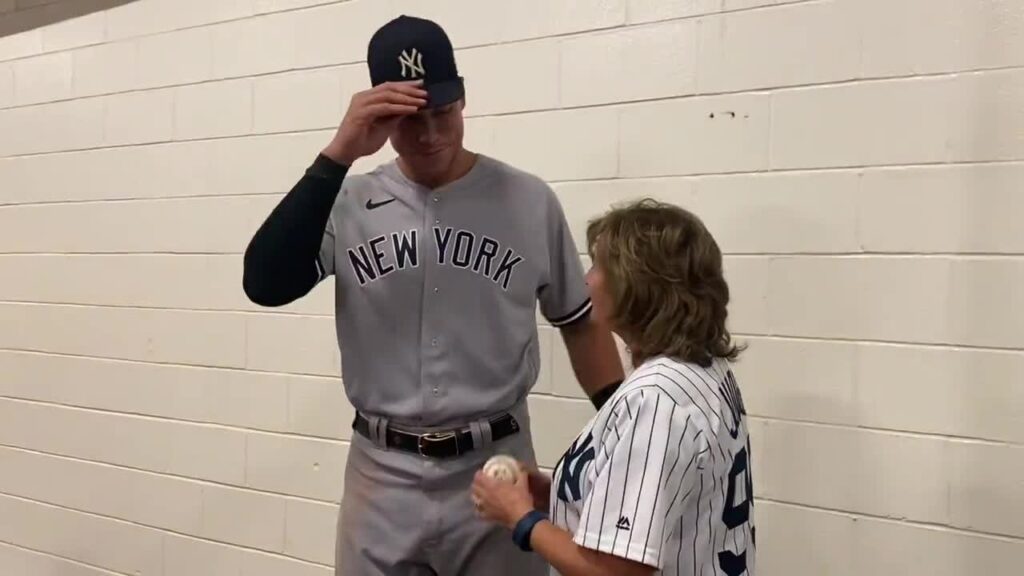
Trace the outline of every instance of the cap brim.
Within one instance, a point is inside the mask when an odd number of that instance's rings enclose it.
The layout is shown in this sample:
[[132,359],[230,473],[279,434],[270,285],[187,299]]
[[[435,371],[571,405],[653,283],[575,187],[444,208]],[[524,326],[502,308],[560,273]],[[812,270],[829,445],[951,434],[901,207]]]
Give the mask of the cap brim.
[[463,81],[460,77],[459,79],[442,82],[425,86],[425,89],[428,93],[426,109],[433,109],[445,106],[459,100],[464,94],[464,86]]

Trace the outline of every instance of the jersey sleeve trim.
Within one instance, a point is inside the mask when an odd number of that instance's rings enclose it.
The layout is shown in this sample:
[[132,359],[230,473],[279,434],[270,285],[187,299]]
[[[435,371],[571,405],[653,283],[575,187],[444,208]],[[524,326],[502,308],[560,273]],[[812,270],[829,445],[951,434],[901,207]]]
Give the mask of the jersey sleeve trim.
[[323,281],[327,276],[325,268],[321,260],[321,256],[318,255],[315,261],[316,268],[317,272],[317,278],[316,282],[319,283]]
[[567,326],[576,322],[588,315],[592,308],[592,302],[588,297],[581,305],[568,314],[555,318],[548,318],[549,323],[554,327],[559,328]]
[[[601,536],[596,533],[582,531],[574,536],[574,542],[580,547],[640,563],[658,569],[662,568],[659,561],[659,551],[641,544],[614,545],[614,535],[607,535]],[[583,544],[589,540],[590,544]]]

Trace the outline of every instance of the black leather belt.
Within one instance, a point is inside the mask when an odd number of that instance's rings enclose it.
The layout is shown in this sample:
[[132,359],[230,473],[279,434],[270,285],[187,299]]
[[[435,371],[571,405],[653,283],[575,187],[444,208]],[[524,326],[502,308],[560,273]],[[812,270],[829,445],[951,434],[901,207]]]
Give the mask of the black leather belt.
[[[475,448],[471,430],[469,427],[453,430],[420,434],[401,430],[390,426],[385,430],[386,447],[413,453],[432,458],[448,458],[465,454]],[[489,420],[492,440],[496,441],[519,432],[519,424],[511,414],[506,413]],[[357,412],[353,425],[354,429],[368,439],[372,439],[370,432],[370,422],[362,414]]]

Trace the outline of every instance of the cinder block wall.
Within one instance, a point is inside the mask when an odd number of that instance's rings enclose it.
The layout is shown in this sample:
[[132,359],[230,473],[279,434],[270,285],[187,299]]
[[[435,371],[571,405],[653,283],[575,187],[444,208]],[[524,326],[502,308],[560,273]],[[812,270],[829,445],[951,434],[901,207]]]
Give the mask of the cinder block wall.
[[[340,390],[328,284],[300,304],[272,312],[249,305],[241,291],[241,251],[257,225],[330,137],[352,92],[366,88],[365,43],[376,26],[403,12],[435,18],[450,30],[468,83],[468,144],[542,175],[556,187],[580,239],[586,219],[619,200],[650,194],[692,208],[705,219],[724,247],[734,298],[730,327],[751,346],[737,370],[752,420],[761,576],[1019,574],[1024,561],[1024,89],[1024,0],[346,0],[164,0],[64,2],[0,0],[0,527],[0,575],[328,576],[351,414]],[[540,454],[549,467],[592,412],[579,393],[557,334],[542,325],[544,371],[532,400]],[[392,155],[389,147],[358,171]]]

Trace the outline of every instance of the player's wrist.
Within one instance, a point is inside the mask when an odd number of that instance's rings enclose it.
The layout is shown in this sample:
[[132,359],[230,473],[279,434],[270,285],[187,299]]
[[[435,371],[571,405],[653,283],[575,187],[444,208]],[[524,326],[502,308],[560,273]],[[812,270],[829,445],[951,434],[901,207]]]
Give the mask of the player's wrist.
[[332,180],[342,181],[347,175],[351,165],[341,163],[321,152],[316,157],[310,166],[306,169],[306,174]]
[[591,394],[590,399],[595,408],[599,410],[622,384],[623,380],[620,379],[605,386],[600,389],[592,395]]
[[528,516],[533,512],[544,512],[533,507],[532,502],[525,502],[516,505],[510,509],[508,518],[507,527],[510,529],[514,530],[518,523]]
[[533,531],[537,524],[548,519],[548,513],[537,510],[531,510],[522,516],[514,526],[512,537],[514,543],[522,550],[527,552],[532,551],[531,539]]
[[350,167],[358,160],[359,155],[352,152],[345,146],[335,141],[331,141],[321,152],[322,155],[343,166]]

